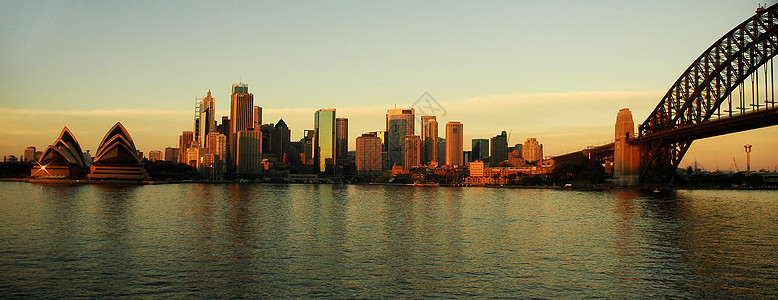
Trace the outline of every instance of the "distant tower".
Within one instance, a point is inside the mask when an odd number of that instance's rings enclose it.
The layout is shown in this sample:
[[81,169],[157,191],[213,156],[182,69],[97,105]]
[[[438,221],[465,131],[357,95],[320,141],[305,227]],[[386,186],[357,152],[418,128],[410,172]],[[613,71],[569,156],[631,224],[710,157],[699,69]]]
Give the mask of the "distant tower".
[[187,163],[187,151],[190,147],[194,139],[194,133],[191,131],[183,131],[179,138],[178,163]]
[[314,119],[314,142],[313,146],[314,152],[314,160],[317,167],[320,172],[325,172],[327,164],[334,166],[336,159],[336,129],[335,125],[336,121],[336,109],[321,109],[316,111]]
[[752,145],[748,144],[744,145],[744,146],[747,158],[747,173],[750,173],[751,169],[750,164],[750,156]]
[[199,141],[204,144],[206,140],[206,136],[210,133],[216,131],[215,116],[215,102],[210,90],[209,90],[206,97],[205,97],[200,105],[199,128]]
[[200,135],[201,121],[202,104],[202,99],[198,98],[195,98],[194,115],[194,119],[193,117],[194,123],[193,132],[194,136],[193,136],[195,141],[201,141],[203,140],[200,140],[201,133]]
[[258,130],[243,130],[238,132],[236,146],[237,150],[236,163],[236,175],[243,177],[251,177],[260,174],[262,167],[261,168],[262,155],[261,151],[262,145],[262,133]]
[[275,125],[274,130],[275,133],[272,138],[273,139],[272,144],[273,146],[271,152],[277,156],[278,160],[285,163],[289,161],[290,158],[286,156],[290,153],[291,132],[284,120],[280,119]]
[[463,124],[459,122],[448,122],[446,125],[446,165],[456,167],[464,165],[463,158]]
[[501,134],[491,138],[490,160],[492,166],[496,166],[502,162],[508,160],[508,142],[507,135],[506,131],[502,131]]
[[380,175],[382,170],[382,139],[371,133],[366,133],[356,139],[356,170],[358,175],[363,176]]
[[23,160],[25,162],[33,162],[37,161],[37,159],[35,155],[36,151],[36,147],[32,146],[30,146],[26,148],[24,153]]
[[419,136],[415,135],[406,135],[404,143],[404,161],[403,165],[405,170],[409,170],[420,165],[421,151],[421,140]]
[[256,106],[254,106],[253,109],[253,126],[252,126],[255,130],[259,130],[261,128],[262,122],[262,107]]
[[336,118],[336,144],[337,154],[336,156],[337,164],[341,165],[345,163],[348,159],[348,118]]
[[232,85],[232,94],[242,93],[245,94],[249,93],[248,90],[248,85],[241,82]]
[[438,135],[438,123],[435,116],[421,116],[421,128],[422,158],[421,164],[430,165],[431,162],[439,162],[438,149],[438,143],[437,139]]
[[634,124],[632,115],[629,109],[625,108],[620,110],[617,116],[615,127],[614,154],[614,180],[617,184],[624,185],[634,185],[639,177],[640,167],[640,150],[638,146],[633,146],[627,143],[628,140],[635,137]]
[[405,135],[414,135],[414,125],[415,111],[412,107],[411,109],[391,109],[387,111],[386,118],[386,140],[389,169],[394,165],[403,165],[403,154]]
[[522,147],[522,156],[526,161],[531,162],[540,162],[543,158],[543,145],[538,142],[536,138],[532,137],[526,139]]
[[237,144],[238,132],[245,131],[254,126],[254,117],[253,94],[248,93],[248,85],[241,83],[232,85],[233,94],[231,96],[231,106],[229,124],[230,125],[228,147],[229,149],[230,159],[229,159],[231,167],[235,168],[238,155],[238,146]]
[[473,161],[477,160],[484,161],[489,157],[489,139],[471,139],[471,160]]

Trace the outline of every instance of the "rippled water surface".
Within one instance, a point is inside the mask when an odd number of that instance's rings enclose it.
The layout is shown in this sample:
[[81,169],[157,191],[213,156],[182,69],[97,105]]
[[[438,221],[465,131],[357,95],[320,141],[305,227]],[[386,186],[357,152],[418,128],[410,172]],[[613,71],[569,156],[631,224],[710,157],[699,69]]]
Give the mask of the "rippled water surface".
[[658,193],[619,190],[600,192],[474,188],[302,185],[261,185],[257,184],[122,186],[92,185],[38,185],[15,182],[0,182],[0,296],[51,297],[339,297],[514,297],[529,298],[631,297],[778,298],[778,191],[682,191]]

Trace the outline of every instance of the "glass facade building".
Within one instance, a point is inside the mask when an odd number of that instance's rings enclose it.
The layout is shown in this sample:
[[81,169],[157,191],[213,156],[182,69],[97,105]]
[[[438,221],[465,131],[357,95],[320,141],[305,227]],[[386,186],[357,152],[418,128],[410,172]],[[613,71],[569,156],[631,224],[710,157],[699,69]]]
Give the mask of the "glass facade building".
[[314,159],[315,163],[318,167],[320,172],[325,172],[326,166],[335,164],[336,146],[336,109],[321,109],[315,112],[314,123]]

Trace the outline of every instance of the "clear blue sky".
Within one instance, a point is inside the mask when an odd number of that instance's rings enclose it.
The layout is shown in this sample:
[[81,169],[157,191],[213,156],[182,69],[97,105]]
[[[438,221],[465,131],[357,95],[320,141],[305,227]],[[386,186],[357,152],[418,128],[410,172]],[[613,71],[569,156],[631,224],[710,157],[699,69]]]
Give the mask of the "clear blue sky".
[[[513,130],[512,144],[534,135],[545,144],[546,154],[557,154],[612,139],[615,116],[621,107],[631,107],[637,123],[642,122],[667,89],[698,55],[726,32],[753,14],[759,1],[346,1],[245,1],[0,1],[0,112],[7,116],[0,120],[0,154],[20,154],[28,144],[43,148],[55,139],[62,126],[69,126],[86,149],[93,149],[113,123],[122,120],[143,152],[175,145],[181,130],[190,130],[192,102],[212,89],[219,113],[227,114],[229,86],[239,80],[248,83],[257,103],[266,110],[265,122],[285,118],[296,138],[312,125],[313,111],[323,107],[337,107],[339,116],[350,117],[352,141],[361,131],[382,130],[386,108],[410,106],[426,90],[450,111],[441,121],[457,120],[464,122],[466,139],[491,136],[502,130]],[[739,148],[725,153],[709,153],[705,160],[729,169],[732,155],[741,155]],[[773,168],[778,162],[765,160],[763,167]],[[564,134],[577,131],[574,142]],[[751,135],[766,138],[765,130]],[[27,118],[41,121],[28,125]]]

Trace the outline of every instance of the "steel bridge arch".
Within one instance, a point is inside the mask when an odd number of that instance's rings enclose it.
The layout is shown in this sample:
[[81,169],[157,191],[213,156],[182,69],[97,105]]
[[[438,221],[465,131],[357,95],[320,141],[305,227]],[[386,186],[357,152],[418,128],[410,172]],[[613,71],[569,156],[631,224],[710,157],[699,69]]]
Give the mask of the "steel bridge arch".
[[[772,59],[778,52],[778,4],[765,8],[760,8],[755,15],[741,23],[718,40],[697,58],[682,74],[643,123],[638,126],[638,136],[628,143],[640,145],[643,159],[640,181],[645,182],[648,177],[657,177],[667,180],[675,171],[694,139],[674,138],[672,132],[710,122],[714,114],[719,119],[731,118],[751,113],[775,104],[773,87],[773,102],[768,98],[761,104],[758,99],[748,108],[741,99],[739,107],[733,107],[732,93],[741,85],[739,93],[742,99],[742,83],[754,73],[758,77],[758,69],[769,62],[772,75]],[[721,114],[721,105],[729,99],[724,115]]]

